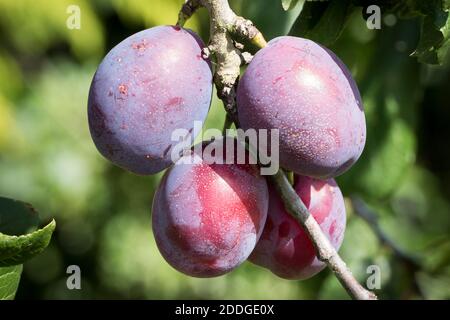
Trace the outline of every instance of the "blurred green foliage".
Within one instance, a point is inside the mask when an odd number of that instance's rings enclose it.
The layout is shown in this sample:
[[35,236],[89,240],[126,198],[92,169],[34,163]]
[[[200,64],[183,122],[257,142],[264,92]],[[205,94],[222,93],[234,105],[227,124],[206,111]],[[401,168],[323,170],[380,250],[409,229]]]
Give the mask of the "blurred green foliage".
[[[260,268],[247,263],[228,275],[213,279],[193,279],[176,272],[160,256],[151,233],[150,209],[153,194],[161,175],[146,177],[135,176],[113,166],[99,155],[90,138],[87,124],[86,105],[89,86],[96,67],[108,50],[127,36],[141,29],[161,24],[174,24],[182,0],[120,0],[104,1],[0,0],[0,195],[32,202],[40,211],[56,218],[58,225],[51,245],[44,253],[25,264],[17,298],[190,298],[287,299],[328,298],[347,299],[347,294],[328,270],[309,280],[301,282],[283,280]],[[450,85],[449,58],[443,66],[423,65],[411,56],[419,43],[421,28],[418,19],[400,20],[396,18],[380,30],[367,30],[361,9],[355,9],[351,14],[338,41],[331,46],[350,68],[360,87],[367,114],[368,132],[367,146],[359,163],[337,180],[346,196],[357,194],[376,212],[384,232],[409,254],[419,258],[420,268],[412,269],[381,244],[369,225],[355,214],[348,200],[348,227],[341,253],[358,279],[364,283],[368,276],[367,267],[374,264],[381,268],[381,289],[376,291],[380,297],[397,299],[450,298],[450,125],[450,107],[448,96]],[[268,39],[288,33],[300,11],[301,5],[284,12],[280,0],[231,0],[231,5],[239,13],[254,21]],[[82,272],[82,290],[69,291],[66,287],[66,267],[72,264],[80,265]],[[207,40],[209,30],[207,13],[202,9],[186,24]],[[224,116],[221,105],[215,96],[206,127],[222,128]],[[81,10],[81,29],[67,29],[68,5],[78,5]]]

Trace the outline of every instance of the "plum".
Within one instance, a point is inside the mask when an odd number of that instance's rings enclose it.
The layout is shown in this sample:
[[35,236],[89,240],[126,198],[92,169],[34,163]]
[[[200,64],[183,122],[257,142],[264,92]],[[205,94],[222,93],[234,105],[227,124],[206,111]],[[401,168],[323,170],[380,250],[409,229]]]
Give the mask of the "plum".
[[[144,175],[156,173],[172,165],[171,149],[177,141],[172,141],[171,134],[176,129],[184,129],[191,132],[194,126],[194,121],[204,121],[208,112],[212,96],[212,72],[210,62],[202,57],[201,52],[204,45],[199,37],[189,30],[171,26],[158,26],[137,33],[122,41],[109,52],[98,67],[91,85],[88,102],[88,117],[91,136],[101,154],[115,164],[134,173]],[[195,137],[190,134],[191,144]]]
[[[266,180],[260,175],[257,165],[229,163],[214,163],[207,161],[196,152],[182,157],[166,172],[155,194],[152,209],[152,225],[156,243],[162,255],[169,264],[178,271],[194,277],[211,277],[223,275],[235,268],[247,259],[253,250],[262,232],[267,215],[268,203],[268,190]],[[218,140],[206,145],[217,144]],[[218,154],[213,160],[218,162]]]
[[[280,277],[287,279],[306,279],[313,276],[322,270],[326,265],[316,257],[315,249],[307,234],[299,224],[285,209],[282,201],[276,192],[269,187],[270,195],[268,217],[261,237],[249,259],[254,264],[267,268]],[[339,188],[333,179],[320,180],[304,176],[296,176],[294,188],[333,246],[338,250],[343,240],[346,223],[346,215],[343,197]]]
[[347,170],[360,156],[364,148],[366,137],[366,123],[361,98],[356,84],[346,66],[333,52],[310,40],[288,36],[282,36],[274,39],[256,54],[239,83],[237,94],[238,118],[243,129],[279,129],[280,140],[279,145],[280,151],[279,158],[281,166],[298,174],[324,179],[337,176]]

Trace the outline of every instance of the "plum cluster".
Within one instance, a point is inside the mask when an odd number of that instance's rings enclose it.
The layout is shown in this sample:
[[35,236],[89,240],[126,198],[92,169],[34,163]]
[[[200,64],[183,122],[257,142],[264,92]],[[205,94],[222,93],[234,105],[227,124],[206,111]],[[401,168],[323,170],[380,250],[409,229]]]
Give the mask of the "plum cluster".
[[[285,209],[280,196],[255,164],[223,161],[227,151],[213,154],[216,161],[207,161],[194,150],[227,146],[220,139],[207,142],[174,159],[171,150],[175,147],[171,132],[182,128],[192,133],[195,121],[205,121],[211,103],[213,71],[211,62],[202,55],[203,41],[191,30],[170,26],[160,26],[136,33],[120,43],[109,52],[99,66],[91,85],[88,103],[88,119],[92,138],[99,152],[113,163],[136,174],[147,175],[167,169],[154,196],[152,211],[152,226],[157,245],[163,257],[172,267],[190,276],[201,277],[220,276],[234,269],[246,260],[270,270],[280,277],[288,279],[306,279],[318,273],[325,265],[317,258],[314,247],[304,230]],[[333,246],[338,250],[343,240],[346,223],[346,214],[342,193],[333,178],[349,169],[362,153],[366,137],[365,118],[361,98],[354,80],[343,62],[329,50],[316,43],[302,38],[283,36],[273,40],[256,54],[238,84],[237,101],[239,123],[243,129],[279,129],[279,157],[281,167],[294,173],[294,188]],[[192,145],[195,134],[186,137]]]

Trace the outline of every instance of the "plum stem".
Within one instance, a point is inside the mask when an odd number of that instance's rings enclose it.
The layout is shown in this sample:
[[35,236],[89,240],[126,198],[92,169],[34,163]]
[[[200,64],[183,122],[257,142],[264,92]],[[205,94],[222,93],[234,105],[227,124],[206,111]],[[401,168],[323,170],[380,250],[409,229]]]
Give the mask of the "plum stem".
[[226,130],[230,128],[234,122],[232,118],[229,113],[226,113],[226,114],[223,127],[222,133],[225,137],[226,133]]
[[186,22],[195,12],[200,6],[200,4],[198,0],[185,0],[185,3],[183,4],[178,16],[178,20],[176,24],[177,26],[182,27],[183,27]]
[[273,184],[278,190],[287,211],[301,224],[311,240],[316,250],[318,259],[324,262],[333,272],[342,285],[353,299],[362,300],[377,300],[376,295],[363,287],[356,279],[350,270],[334,248],[328,239],[321,230],[320,226],[310,213],[303,202],[297,194],[283,171],[279,170],[275,175],[271,177]]
[[292,171],[285,171],[285,174],[287,178],[291,185],[294,185],[295,181],[294,176],[294,172]]
[[[214,82],[216,86],[219,98],[223,101],[228,116],[239,128],[236,103],[236,90],[242,63],[242,53],[235,45],[233,38],[245,39],[260,48],[266,47],[267,43],[260,31],[255,27],[251,21],[236,15],[230,7],[228,0],[187,0],[181,11],[179,21],[184,22],[193,12],[190,8],[202,6],[208,10],[210,18],[210,39],[208,47],[214,54],[216,61],[216,66],[214,76]],[[288,212],[302,225],[315,247],[318,259],[325,262],[352,298],[360,300],[376,300],[377,296],[360,285],[351,272],[322,231],[320,227],[297,194],[283,171],[279,170],[271,179],[278,191]],[[229,125],[227,120],[225,126]]]

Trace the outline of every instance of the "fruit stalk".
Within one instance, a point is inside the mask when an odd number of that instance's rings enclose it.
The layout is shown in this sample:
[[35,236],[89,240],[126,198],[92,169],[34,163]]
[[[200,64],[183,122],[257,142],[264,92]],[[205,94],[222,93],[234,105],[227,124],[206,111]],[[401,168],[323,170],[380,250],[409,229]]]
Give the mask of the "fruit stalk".
[[[226,110],[238,128],[236,101],[236,88],[242,62],[242,53],[234,44],[232,36],[236,36],[247,39],[255,45],[261,48],[267,44],[264,38],[251,21],[236,15],[231,9],[227,0],[187,0],[183,7],[191,7],[199,4],[208,10],[210,17],[210,42],[207,51],[216,57],[216,65],[214,79],[219,98],[223,101]],[[303,227],[314,245],[319,259],[325,263],[330,268],[351,297],[360,300],[376,300],[377,296],[360,285],[342,259],[338,254],[322,231],[319,225],[308,211],[306,207],[293,188],[283,171],[279,170],[277,174],[271,177],[272,182],[280,194],[287,210]]]
[[200,4],[199,0],[186,0],[181,9],[178,16],[178,20],[176,25],[180,27],[183,27],[185,23],[195,12],[200,6]]
[[311,240],[316,250],[318,259],[324,262],[333,272],[342,285],[353,299],[362,300],[376,300],[377,298],[375,294],[367,290],[361,285],[357,281],[345,263],[331,244],[327,237],[323,233],[319,225],[310,213],[303,202],[298,196],[283,171],[279,170],[271,179],[273,184],[278,190],[287,211],[301,224]]

